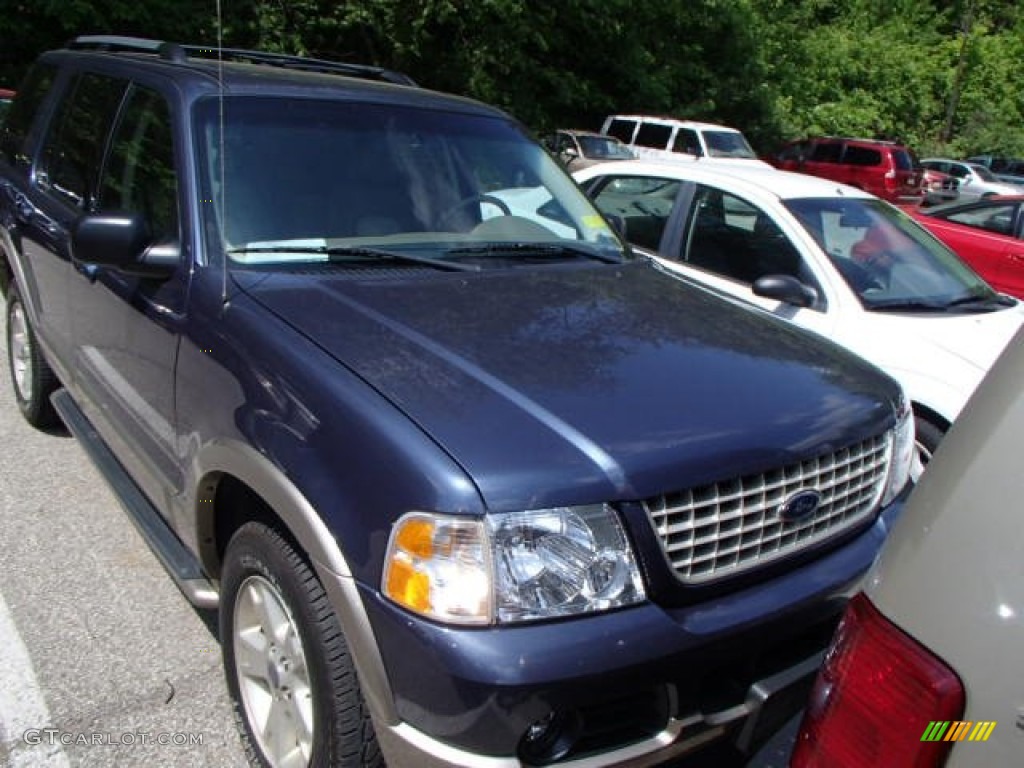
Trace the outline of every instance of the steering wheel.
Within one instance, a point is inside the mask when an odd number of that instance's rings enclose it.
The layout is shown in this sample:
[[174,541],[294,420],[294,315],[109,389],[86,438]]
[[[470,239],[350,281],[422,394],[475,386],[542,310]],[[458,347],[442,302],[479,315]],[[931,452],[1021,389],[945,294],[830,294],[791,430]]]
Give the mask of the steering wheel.
[[842,257],[836,257],[833,262],[840,273],[858,294],[863,294],[872,291],[886,290],[886,284],[883,276],[879,269],[871,267],[867,264]]
[[487,203],[495,206],[501,211],[503,216],[507,216],[512,215],[511,209],[504,201],[497,197],[484,193],[467,197],[455,203],[437,217],[436,223],[439,230],[443,230],[450,219],[457,213],[473,204]]

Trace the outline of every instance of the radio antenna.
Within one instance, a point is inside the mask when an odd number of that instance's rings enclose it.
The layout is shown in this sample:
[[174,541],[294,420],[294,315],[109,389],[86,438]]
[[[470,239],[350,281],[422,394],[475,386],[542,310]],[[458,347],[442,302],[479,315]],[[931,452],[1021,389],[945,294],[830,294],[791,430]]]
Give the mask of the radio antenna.
[[229,257],[224,239],[226,231],[226,177],[224,113],[223,58],[223,40],[222,9],[221,0],[215,0],[216,12],[217,60],[218,82],[218,135],[217,139],[219,146],[218,159],[219,189],[220,193],[219,198],[216,202],[217,207],[217,216],[221,231],[222,251],[220,255],[222,263],[222,303],[225,307],[228,303],[228,271],[227,262]]

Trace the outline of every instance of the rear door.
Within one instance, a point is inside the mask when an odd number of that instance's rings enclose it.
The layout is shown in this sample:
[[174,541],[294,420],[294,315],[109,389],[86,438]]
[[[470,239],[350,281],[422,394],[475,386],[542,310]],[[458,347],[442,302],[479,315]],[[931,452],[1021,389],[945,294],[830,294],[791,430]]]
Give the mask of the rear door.
[[[57,77],[54,70],[44,65],[33,72],[33,88],[52,89],[55,105],[52,115],[46,110],[37,116],[30,132],[37,132],[43,137],[38,149],[30,136],[22,140],[22,148],[13,152],[17,179],[4,185],[5,202],[11,205],[19,239],[18,248],[22,256],[20,280],[33,313],[37,331],[53,354],[49,357],[66,384],[75,374],[68,368],[74,320],[69,303],[71,264],[69,234],[72,223],[87,208],[102,154],[105,136],[122,97],[124,86],[104,84],[67,70]],[[41,92],[33,111],[42,107],[43,100]],[[11,119],[21,119],[19,104]]]

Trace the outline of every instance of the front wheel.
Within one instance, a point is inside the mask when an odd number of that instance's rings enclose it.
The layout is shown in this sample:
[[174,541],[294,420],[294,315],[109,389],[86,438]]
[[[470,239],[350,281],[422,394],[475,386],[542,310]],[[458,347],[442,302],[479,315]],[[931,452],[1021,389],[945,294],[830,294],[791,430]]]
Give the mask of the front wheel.
[[374,768],[384,765],[345,639],[318,577],[292,545],[274,529],[259,523],[247,523],[233,536],[226,551],[221,594],[220,633],[228,688],[234,703],[239,730],[250,765],[262,768]]
[[7,304],[7,320],[6,324],[9,371],[17,404],[25,419],[33,426],[40,428],[52,426],[58,423],[59,418],[48,397],[59,385],[58,379],[46,361],[38,344],[34,330],[31,325],[17,285],[13,282],[9,288]]

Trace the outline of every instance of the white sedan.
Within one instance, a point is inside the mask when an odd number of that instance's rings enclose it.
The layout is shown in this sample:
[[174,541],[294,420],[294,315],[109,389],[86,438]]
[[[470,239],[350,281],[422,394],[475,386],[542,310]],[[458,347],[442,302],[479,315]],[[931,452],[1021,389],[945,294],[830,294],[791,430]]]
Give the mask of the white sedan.
[[606,215],[621,226],[627,239],[666,269],[789,320],[841,344],[885,370],[903,385],[913,404],[920,455],[924,464],[989,368],[1024,321],[1024,305],[994,291],[953,253],[900,210],[862,191],[830,181],[782,171],[625,161],[588,167],[573,175]]

